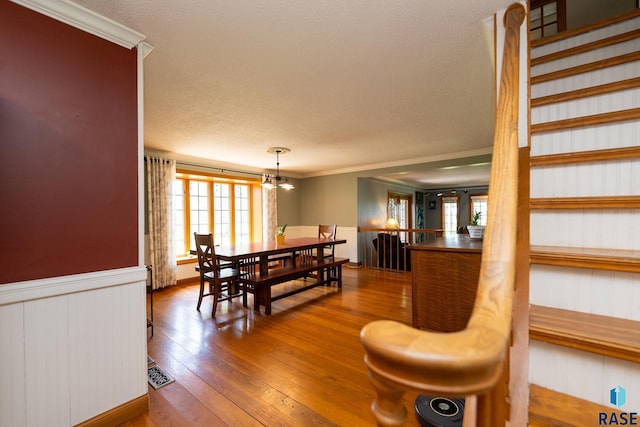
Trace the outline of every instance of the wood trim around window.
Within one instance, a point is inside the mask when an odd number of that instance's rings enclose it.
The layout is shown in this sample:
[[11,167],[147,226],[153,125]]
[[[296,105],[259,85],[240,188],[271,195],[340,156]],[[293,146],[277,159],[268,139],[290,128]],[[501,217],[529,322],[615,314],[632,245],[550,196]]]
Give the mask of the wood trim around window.
[[[557,3],[557,25],[556,32],[559,33],[566,31],[567,27],[566,19],[566,0],[530,0],[529,11],[543,6],[547,4],[553,3]],[[545,26],[541,27],[542,35],[541,39],[545,37],[544,31],[544,27]],[[531,27],[529,30],[531,31]]]

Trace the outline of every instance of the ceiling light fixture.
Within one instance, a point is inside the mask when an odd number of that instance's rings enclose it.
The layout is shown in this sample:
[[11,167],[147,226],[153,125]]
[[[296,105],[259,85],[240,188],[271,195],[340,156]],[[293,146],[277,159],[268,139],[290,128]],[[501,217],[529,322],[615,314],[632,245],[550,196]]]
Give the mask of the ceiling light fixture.
[[281,177],[279,173],[279,155],[289,153],[290,149],[282,147],[272,147],[267,150],[267,152],[272,154],[276,154],[277,162],[277,167],[275,175],[266,174],[263,181],[262,186],[268,189],[272,189],[278,187],[286,190],[290,190],[295,188],[293,184],[289,180],[287,177]]

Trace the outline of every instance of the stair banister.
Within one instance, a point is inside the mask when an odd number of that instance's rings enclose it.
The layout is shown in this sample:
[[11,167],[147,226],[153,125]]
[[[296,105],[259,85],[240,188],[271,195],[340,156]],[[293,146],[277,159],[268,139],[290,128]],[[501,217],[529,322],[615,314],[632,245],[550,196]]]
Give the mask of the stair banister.
[[361,330],[361,341],[365,350],[365,362],[369,370],[369,376],[377,392],[377,397],[371,408],[379,426],[399,426],[405,423],[407,412],[402,401],[405,390],[413,389],[435,396],[461,397],[479,395],[477,425],[496,427],[491,420],[491,414],[482,413],[483,408],[492,406],[481,399],[493,390],[502,374],[509,343],[515,273],[517,189],[518,163],[518,116],[520,28],[525,16],[524,6],[516,2],[508,8],[504,17],[505,32],[504,53],[496,118],[496,127],[489,188],[487,225],[483,245],[481,270],[474,307],[466,329],[457,332],[445,333],[422,331],[395,321],[382,320],[369,323]]

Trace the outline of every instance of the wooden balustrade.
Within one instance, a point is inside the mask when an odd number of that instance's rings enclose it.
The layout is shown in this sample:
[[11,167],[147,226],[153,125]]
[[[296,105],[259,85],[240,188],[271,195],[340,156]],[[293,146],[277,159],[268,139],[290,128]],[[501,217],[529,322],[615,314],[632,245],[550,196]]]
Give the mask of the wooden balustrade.
[[443,234],[443,229],[412,229],[390,228],[372,228],[358,227],[358,242],[359,248],[358,252],[362,255],[363,266],[367,268],[395,271],[410,271],[410,251],[407,249],[409,244],[432,240]]
[[524,6],[518,3],[509,7],[505,15],[505,42],[498,104],[496,112],[496,129],[489,189],[488,208],[490,214],[483,243],[482,262],[474,309],[465,330],[452,333],[422,331],[397,322],[381,320],[369,323],[361,330],[361,340],[365,350],[365,361],[369,369],[369,376],[377,392],[377,397],[371,407],[379,426],[399,426],[405,423],[407,412],[402,402],[402,397],[407,389],[414,389],[436,396],[462,397],[477,395],[473,406],[477,413],[465,410],[465,425],[496,426],[504,425],[507,416],[503,370],[508,353],[515,270],[517,189],[518,177],[518,117],[520,28],[525,16]]

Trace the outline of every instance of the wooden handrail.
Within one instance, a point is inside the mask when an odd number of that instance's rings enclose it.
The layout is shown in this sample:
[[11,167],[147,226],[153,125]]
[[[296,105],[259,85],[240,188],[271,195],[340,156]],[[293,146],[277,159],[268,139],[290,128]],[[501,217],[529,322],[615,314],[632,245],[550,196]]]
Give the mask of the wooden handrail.
[[451,333],[421,331],[397,322],[384,320],[371,322],[362,329],[361,336],[370,378],[377,392],[377,397],[371,407],[379,426],[399,426],[405,423],[407,413],[401,398],[408,388],[436,395],[459,396],[479,395],[477,415],[472,418],[480,425],[494,427],[498,425],[490,412],[491,402],[482,402],[481,398],[495,387],[502,374],[511,326],[512,297],[515,277],[516,226],[518,151],[518,115],[520,28],[525,16],[524,6],[517,3],[510,6],[505,14],[505,40],[499,98],[496,114],[496,129],[489,190],[488,211],[492,213],[488,218],[483,245],[481,270],[474,308],[467,327],[462,331]]

